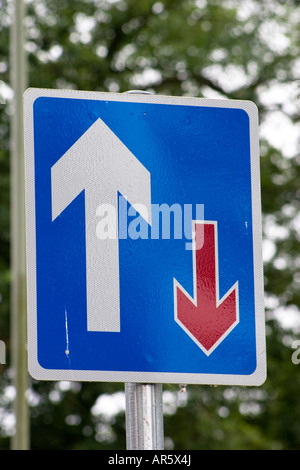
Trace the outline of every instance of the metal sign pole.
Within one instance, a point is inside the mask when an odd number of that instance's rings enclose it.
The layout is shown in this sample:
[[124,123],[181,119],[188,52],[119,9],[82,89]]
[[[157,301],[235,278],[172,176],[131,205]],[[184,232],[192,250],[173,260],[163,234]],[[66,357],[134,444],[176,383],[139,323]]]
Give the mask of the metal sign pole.
[[26,62],[24,44],[24,28],[25,6],[23,0],[14,0],[14,18],[11,28],[11,80],[14,93],[14,109],[12,119],[11,144],[12,142],[11,157],[11,217],[12,235],[11,240],[12,276],[11,303],[12,319],[11,326],[12,348],[12,363],[14,375],[14,384],[16,388],[16,397],[14,405],[16,417],[16,432],[12,439],[12,450],[27,450],[29,446],[29,414],[27,400],[25,395],[28,387],[27,358],[26,345],[27,341],[26,320],[25,247],[25,216],[24,195],[25,191],[24,164],[23,96],[26,86]]
[[126,432],[127,450],[164,450],[164,445],[163,412],[162,405],[162,384],[151,384],[125,383],[126,410]]

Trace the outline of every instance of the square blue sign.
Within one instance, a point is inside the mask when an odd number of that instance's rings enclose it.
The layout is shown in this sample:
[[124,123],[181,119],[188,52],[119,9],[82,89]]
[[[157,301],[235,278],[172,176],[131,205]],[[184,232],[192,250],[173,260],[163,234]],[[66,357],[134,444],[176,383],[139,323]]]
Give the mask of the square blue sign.
[[57,90],[29,89],[25,94],[25,145],[28,290],[28,330],[29,370],[32,376],[41,380],[65,380],[258,385],[264,382],[266,374],[261,225],[259,156],[257,108],[252,102],[171,97],[142,94],[122,94]]

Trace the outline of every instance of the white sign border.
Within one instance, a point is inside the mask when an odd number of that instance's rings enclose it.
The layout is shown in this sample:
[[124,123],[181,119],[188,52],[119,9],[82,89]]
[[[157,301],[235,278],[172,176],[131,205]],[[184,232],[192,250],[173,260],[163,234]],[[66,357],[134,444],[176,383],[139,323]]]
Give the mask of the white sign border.
[[[27,264],[28,346],[28,365],[30,375],[37,380],[68,381],[162,383],[258,386],[263,384],[266,379],[266,349],[263,274],[262,247],[262,233],[259,148],[258,127],[258,111],[256,105],[250,101],[196,98],[190,97],[176,97],[146,94],[128,94],[67,90],[29,88],[24,95],[24,133],[26,198],[26,242]],[[73,99],[147,103],[192,106],[242,109],[249,115],[250,131],[252,206],[253,243],[254,269],[255,309],[257,365],[256,370],[250,375],[193,373],[176,373],[79,370],[67,370],[45,369],[38,363],[37,354],[36,254],[35,201],[34,142],[33,107],[35,100],[40,97],[69,98]]]

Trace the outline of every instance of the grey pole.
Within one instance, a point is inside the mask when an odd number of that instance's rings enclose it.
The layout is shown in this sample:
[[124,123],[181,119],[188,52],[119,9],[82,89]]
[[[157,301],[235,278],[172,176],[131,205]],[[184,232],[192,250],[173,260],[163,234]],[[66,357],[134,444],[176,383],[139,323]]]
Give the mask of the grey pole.
[[13,450],[29,450],[29,416],[26,392],[28,387],[27,356],[26,346],[27,342],[26,331],[26,280],[25,257],[25,209],[24,146],[23,123],[23,96],[26,86],[26,64],[24,44],[25,40],[24,23],[25,9],[23,0],[14,0],[14,15],[12,24],[10,41],[11,45],[10,55],[11,65],[11,82],[14,93],[13,106],[13,112],[11,122],[11,269],[12,273],[11,294],[11,326],[12,360],[13,382],[16,389],[16,397],[14,403],[14,408],[16,419],[16,431],[12,439],[11,445]]
[[126,434],[127,450],[164,450],[163,409],[162,402],[162,384],[151,384],[125,383],[126,414]]
[[[164,450],[164,445],[163,411],[162,398],[162,384],[151,384],[125,383],[125,390],[126,412],[126,438],[128,450]],[[126,92],[130,94],[152,94],[148,92],[140,90],[131,90]]]

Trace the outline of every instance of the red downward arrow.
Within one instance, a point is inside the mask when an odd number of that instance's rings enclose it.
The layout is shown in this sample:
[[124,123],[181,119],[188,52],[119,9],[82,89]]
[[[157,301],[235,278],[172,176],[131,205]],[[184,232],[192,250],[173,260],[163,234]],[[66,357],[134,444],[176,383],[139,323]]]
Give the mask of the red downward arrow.
[[217,222],[200,221],[193,221],[195,237],[193,248],[193,266],[194,297],[193,299],[174,278],[174,290],[175,320],[207,355],[208,355],[216,348],[238,323],[239,319],[238,286],[238,282],[219,300],[218,248]]

